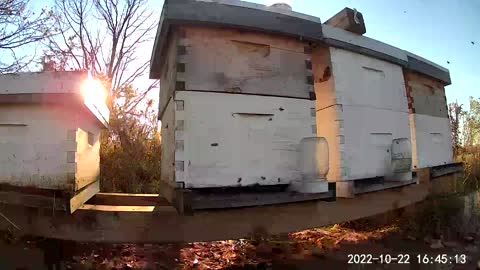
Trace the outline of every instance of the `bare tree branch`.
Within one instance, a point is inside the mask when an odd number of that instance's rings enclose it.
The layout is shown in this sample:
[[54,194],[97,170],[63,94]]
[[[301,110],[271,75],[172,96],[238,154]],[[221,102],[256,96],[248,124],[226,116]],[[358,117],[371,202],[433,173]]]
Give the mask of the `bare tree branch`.
[[[0,52],[2,59],[0,63],[0,73],[11,72],[15,72],[26,68],[29,64],[33,62],[34,58],[26,57],[18,57],[15,50],[24,48],[29,45],[34,45],[40,41],[55,34],[56,29],[52,27],[53,21],[53,12],[43,8],[38,15],[28,9],[29,0],[0,0]],[[35,52],[31,54],[37,54]]]
[[[103,73],[108,81],[111,97],[114,100],[122,96],[120,93],[129,85],[146,73],[149,59],[142,55],[140,46],[144,43],[152,40],[158,20],[153,18],[155,13],[148,7],[148,0],[55,0],[56,12],[56,25],[61,28],[60,37],[52,37],[48,39],[48,53],[55,55],[57,62],[67,62],[66,66],[72,64],[78,69],[87,70],[93,68],[96,73]],[[59,54],[65,60],[67,57],[67,61],[61,61]],[[142,97],[144,91],[140,91]]]

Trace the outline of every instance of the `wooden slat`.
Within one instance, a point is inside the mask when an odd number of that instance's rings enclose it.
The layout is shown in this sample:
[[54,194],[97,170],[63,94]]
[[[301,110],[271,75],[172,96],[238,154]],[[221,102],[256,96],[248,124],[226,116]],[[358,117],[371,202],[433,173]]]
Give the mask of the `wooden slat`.
[[[349,8],[345,8],[339,12],[331,18],[326,21],[325,24],[331,25],[335,27],[343,29],[347,31],[362,35],[366,33],[366,29],[362,13],[353,10]],[[358,20],[358,24],[357,21],[355,21]],[[355,18],[356,15],[356,20]]]
[[99,181],[97,181],[93,183],[86,187],[73,197],[70,200],[70,205],[69,210],[70,208],[70,213],[74,212],[79,208],[87,201],[100,191],[100,186]]
[[333,190],[328,191],[328,192],[316,194],[307,194],[292,192],[247,193],[231,194],[213,194],[215,195],[192,194],[191,205],[194,210],[207,209],[238,208],[243,207],[259,206],[266,205],[283,204],[296,202],[300,202],[316,200],[323,200],[334,199]]
[[453,164],[449,164],[432,167],[430,171],[431,171],[431,177],[434,178],[454,173],[461,172],[463,169],[463,163],[451,163]]
[[168,206],[169,204],[167,200],[158,194],[141,194],[119,193],[98,193],[88,201],[88,204],[104,205],[133,206],[159,206],[161,205]]
[[155,207],[153,206],[120,206],[102,205],[98,205],[84,204],[78,209],[87,210],[101,211],[114,212],[153,212]]
[[[403,187],[359,195],[353,199],[339,199],[334,202],[314,201],[279,205],[205,211],[197,211],[191,216],[178,215],[175,211],[157,213],[153,212],[127,211],[111,211],[77,210],[74,215],[64,212],[57,212],[53,219],[51,211],[27,211],[21,206],[2,207],[2,212],[23,230],[18,233],[33,233],[40,236],[79,241],[140,243],[151,242],[190,242],[245,238],[259,230],[272,234],[278,234],[343,222],[386,212],[418,202],[426,198],[430,192],[427,185],[410,185]],[[0,222],[0,229],[8,228],[9,224],[5,222]],[[109,210],[108,206],[100,209]]]

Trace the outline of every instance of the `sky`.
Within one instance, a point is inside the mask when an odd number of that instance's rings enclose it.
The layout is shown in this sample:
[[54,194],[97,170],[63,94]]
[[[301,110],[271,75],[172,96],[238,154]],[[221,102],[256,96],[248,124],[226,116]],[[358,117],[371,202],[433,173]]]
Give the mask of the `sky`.
[[[355,8],[362,13],[366,24],[367,36],[411,52],[438,64],[450,70],[452,84],[446,88],[448,102],[458,101],[468,109],[468,100],[470,96],[480,98],[480,0],[406,0],[400,1],[370,0],[284,0],[291,5],[294,11],[319,17],[323,23],[345,7]],[[164,0],[150,0],[150,6],[160,15]],[[269,5],[276,0],[250,0],[254,2]],[[144,44],[146,51],[151,52],[153,43]],[[149,85],[148,76],[147,75],[139,85]],[[152,97],[159,93],[152,93]],[[43,3],[52,2],[50,0]]]
[[[438,64],[450,70],[452,84],[446,87],[447,102],[457,101],[461,104],[465,104],[464,108],[468,108],[468,100],[470,96],[480,98],[480,0],[405,0],[401,1],[371,0],[287,0],[294,11],[319,17],[323,23],[345,7],[355,8],[362,13],[365,21],[367,32],[365,36],[378,40],[411,52]],[[152,5],[160,10],[164,1],[153,0]],[[252,2],[263,4],[272,4],[273,0],[253,0]]]

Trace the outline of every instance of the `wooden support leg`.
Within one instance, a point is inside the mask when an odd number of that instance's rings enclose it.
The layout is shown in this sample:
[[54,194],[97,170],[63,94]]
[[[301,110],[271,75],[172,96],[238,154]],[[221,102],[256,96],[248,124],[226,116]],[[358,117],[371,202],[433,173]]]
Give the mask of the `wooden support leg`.
[[355,196],[354,182],[352,181],[340,181],[336,182],[336,196],[342,198],[354,198]]

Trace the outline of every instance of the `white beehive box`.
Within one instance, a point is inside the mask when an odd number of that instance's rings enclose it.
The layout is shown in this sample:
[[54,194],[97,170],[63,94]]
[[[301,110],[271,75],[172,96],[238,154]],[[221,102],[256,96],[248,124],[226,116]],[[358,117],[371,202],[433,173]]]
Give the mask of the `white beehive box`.
[[327,180],[337,182],[379,177],[385,177],[391,170],[391,151],[393,139],[405,138],[410,139],[409,118],[402,67],[387,62],[337,48],[319,48],[315,50],[312,57],[315,82],[318,136],[327,138],[330,151],[330,169]]
[[105,103],[103,89],[97,89],[98,84],[87,83],[87,72],[41,72],[0,75],[0,183],[4,185],[51,190],[58,190],[73,195],[93,184],[98,191],[100,135],[100,131],[107,126],[109,113]]
[[288,184],[293,181],[302,179],[297,164],[297,147],[302,138],[316,136],[315,118],[312,114],[313,101],[296,99],[247,95],[234,95],[223,93],[204,93],[189,91],[179,91],[168,104],[162,122],[162,138],[164,154],[162,160],[162,178],[182,182],[186,188],[224,187],[247,186],[256,184],[263,185]]

